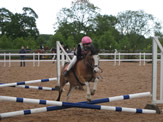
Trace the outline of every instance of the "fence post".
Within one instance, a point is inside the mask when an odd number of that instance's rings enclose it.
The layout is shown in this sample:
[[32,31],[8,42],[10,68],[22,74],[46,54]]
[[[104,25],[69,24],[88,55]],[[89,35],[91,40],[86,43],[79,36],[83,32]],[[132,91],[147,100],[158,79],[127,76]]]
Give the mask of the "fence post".
[[156,102],[156,99],[157,95],[156,97],[157,93],[157,45],[154,39],[156,38],[153,39],[153,43],[152,46],[153,44],[152,49],[152,82],[153,80],[152,85],[152,102]]
[[4,53],[4,67],[6,67],[6,53]]
[[9,53],[9,67],[11,67],[11,53]]
[[40,54],[38,52],[38,68],[40,65]]
[[139,66],[141,66],[141,51],[139,54]]
[[58,86],[60,86],[60,49],[58,44],[59,42],[58,40],[56,43],[57,48],[56,46],[57,50],[57,78]]
[[145,59],[146,61],[145,53],[144,51],[144,66],[146,64]]
[[116,66],[116,52],[114,52],[114,66]]
[[35,53],[33,53],[33,67],[35,67]]

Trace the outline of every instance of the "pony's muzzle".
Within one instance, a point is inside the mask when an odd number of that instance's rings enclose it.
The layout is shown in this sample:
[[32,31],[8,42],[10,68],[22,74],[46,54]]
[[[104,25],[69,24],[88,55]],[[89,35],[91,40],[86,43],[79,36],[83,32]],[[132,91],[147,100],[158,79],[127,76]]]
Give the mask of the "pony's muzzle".
[[100,72],[101,70],[100,71],[99,67],[95,67],[93,71],[96,73]]

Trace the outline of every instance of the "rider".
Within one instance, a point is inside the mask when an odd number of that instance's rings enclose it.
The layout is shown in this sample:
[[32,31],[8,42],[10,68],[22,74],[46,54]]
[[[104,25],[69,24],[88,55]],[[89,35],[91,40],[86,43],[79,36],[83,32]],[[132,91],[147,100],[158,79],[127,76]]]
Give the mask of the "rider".
[[[71,63],[67,65],[64,69],[63,75],[65,75],[63,76],[67,75],[68,71],[73,67],[77,60],[83,59],[84,57],[87,53],[87,49],[90,48],[92,54],[95,60],[95,65],[97,68],[98,64],[98,56],[96,52],[95,48],[92,43],[92,39],[88,36],[84,36],[81,41],[78,45],[78,46],[75,52],[74,51],[74,56],[71,62],[69,62]],[[94,69],[95,71],[98,70],[100,69],[95,69],[97,70]]]

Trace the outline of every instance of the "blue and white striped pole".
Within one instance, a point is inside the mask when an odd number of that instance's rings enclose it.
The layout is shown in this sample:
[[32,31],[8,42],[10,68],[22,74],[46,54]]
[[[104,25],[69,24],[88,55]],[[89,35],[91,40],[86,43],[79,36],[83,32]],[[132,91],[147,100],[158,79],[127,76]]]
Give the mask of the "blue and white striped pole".
[[[91,109],[104,110],[116,111],[121,112],[127,112],[138,113],[151,114],[155,114],[156,112],[156,110],[140,109],[133,108],[119,107],[112,106],[96,105],[87,104],[79,103],[64,103],[63,101],[62,107],[70,107],[85,108]],[[56,106],[50,106],[48,107],[44,107],[31,109],[18,111],[13,112],[1,113],[0,115],[0,119],[8,117],[11,117],[21,115],[26,115],[35,113],[46,112],[56,110],[58,110]]]
[[16,87],[22,88],[31,89],[43,90],[52,91],[57,89],[55,88],[48,87],[36,86],[31,86],[23,85],[19,85],[17,86],[13,86]]
[[[7,96],[0,96],[0,101],[5,101],[18,102],[27,103],[42,104],[51,105],[55,105],[59,106],[56,104],[60,101],[45,100],[36,99],[26,98],[15,97]],[[142,92],[144,93],[139,93],[124,95],[111,97],[99,99],[93,100],[90,102],[88,103],[93,104],[102,103],[106,102],[110,102],[122,100],[137,98],[149,96],[151,95],[150,92]],[[87,103],[85,102],[79,102],[82,103]]]
[[[45,112],[50,111],[63,109],[72,107],[87,108],[91,109],[108,110],[117,111],[121,112],[122,111],[126,112],[143,113],[156,113],[156,111],[154,110],[142,109],[130,108],[120,107],[108,106],[92,105],[89,104],[95,104],[107,102],[112,102],[108,100],[110,99],[108,98],[93,100],[92,101],[88,103],[87,101],[85,102],[73,103],[63,102],[53,101],[41,100],[33,99],[31,103],[31,100],[27,98],[13,98],[11,99],[6,101],[15,101],[20,102],[27,101],[24,103],[29,103],[46,104],[54,104],[59,106],[54,106],[39,108],[32,109],[28,110],[24,110],[12,112],[2,113],[0,114],[0,118],[13,117],[13,116],[24,115],[36,113]],[[1,100],[3,100],[8,99],[8,98],[2,95]],[[134,94],[131,94],[133,99]],[[118,100],[119,99],[114,99],[114,101]],[[149,92],[146,92],[146,96],[148,93]],[[110,98],[114,98],[116,97],[112,97]],[[2,99],[4,97],[5,99]],[[142,93],[137,93],[140,94]],[[120,98],[119,95],[118,97]],[[120,99],[123,100],[125,99]],[[124,96],[126,96],[125,94]],[[138,98],[137,96],[136,98]],[[144,94],[145,96],[145,93]]]
[[[24,88],[28,89],[32,89],[43,90],[52,91],[56,90],[56,88],[46,87],[38,86],[34,86],[22,85],[19,85],[15,86],[10,86],[13,87]],[[3,84],[5,83],[0,83],[0,85]]]
[[0,87],[6,87],[13,86],[22,85],[35,83],[46,82],[57,80],[57,78],[49,78],[47,79],[34,80],[28,81],[24,81],[20,82],[10,83],[0,84]]

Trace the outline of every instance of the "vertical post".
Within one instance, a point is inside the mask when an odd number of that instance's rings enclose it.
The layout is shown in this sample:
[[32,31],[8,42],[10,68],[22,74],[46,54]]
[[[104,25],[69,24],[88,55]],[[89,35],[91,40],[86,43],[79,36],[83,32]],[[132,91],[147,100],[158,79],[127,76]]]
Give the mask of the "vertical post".
[[57,50],[57,78],[58,86],[60,86],[60,49],[58,44],[59,42],[57,40],[56,44],[57,48],[56,46]]
[[141,66],[141,51],[139,54],[139,66]]
[[163,100],[163,74],[162,76],[163,70],[163,52],[161,52],[161,56],[160,65],[160,100]]
[[114,66],[116,66],[116,52],[114,52]]
[[11,53],[9,53],[9,67],[11,67]]
[[4,52],[4,67],[6,67],[6,54]]
[[38,68],[40,65],[40,54],[38,52]]
[[145,59],[146,61],[145,53],[144,51],[144,66],[145,64]]
[[155,41],[155,37],[153,40],[152,49],[152,102],[155,103],[156,102],[157,92],[157,45]]
[[119,67],[120,65],[120,51],[119,53]]
[[33,67],[35,67],[35,53],[33,53]]

